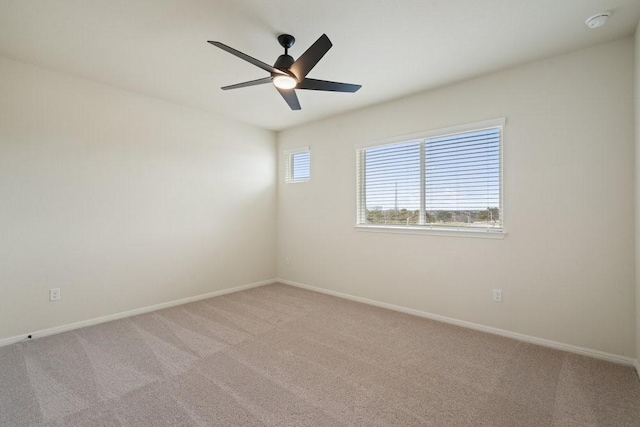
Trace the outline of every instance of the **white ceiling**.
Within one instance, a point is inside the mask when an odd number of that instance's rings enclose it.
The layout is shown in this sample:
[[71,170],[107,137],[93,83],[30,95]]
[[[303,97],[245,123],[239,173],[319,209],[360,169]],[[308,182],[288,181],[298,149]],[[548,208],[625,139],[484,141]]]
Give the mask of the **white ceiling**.
[[[271,130],[278,130],[389,100],[536,59],[633,34],[640,15],[640,1],[634,0],[210,0],[0,0],[0,54],[9,57],[202,110],[219,114]],[[311,72],[308,77],[362,84],[363,88],[354,94],[298,90],[302,111],[291,111],[271,84],[228,91],[219,90],[221,86],[268,76],[266,72],[208,44],[207,39],[220,41],[267,63],[273,63],[282,50],[275,38],[283,32],[296,36],[296,44],[289,52],[295,59],[325,32],[335,45]],[[612,11],[608,25],[592,31],[584,25],[585,18],[602,11]]]

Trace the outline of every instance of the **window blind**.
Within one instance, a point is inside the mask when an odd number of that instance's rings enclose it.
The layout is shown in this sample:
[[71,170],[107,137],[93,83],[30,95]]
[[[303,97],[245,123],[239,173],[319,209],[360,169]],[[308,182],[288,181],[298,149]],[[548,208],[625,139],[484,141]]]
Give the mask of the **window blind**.
[[494,128],[477,131],[426,139],[425,144],[425,205],[427,222],[432,223],[444,222],[459,226],[465,223],[470,227],[472,218],[476,220],[474,224],[488,220],[487,225],[495,226],[499,218],[500,200],[500,128]]
[[358,180],[358,224],[401,226],[423,226],[431,228],[444,227],[448,228],[502,231],[502,186],[501,165],[502,125],[470,130],[470,124],[461,132],[452,132],[450,128],[442,136],[433,131],[425,138],[386,145],[359,149],[357,154]]
[[421,141],[412,141],[410,142],[368,149],[365,154],[365,190],[366,200],[367,222],[387,224],[417,224],[419,220],[421,176]]
[[310,152],[307,148],[294,151],[286,152],[285,157],[285,172],[286,182],[288,183],[309,181],[310,177]]

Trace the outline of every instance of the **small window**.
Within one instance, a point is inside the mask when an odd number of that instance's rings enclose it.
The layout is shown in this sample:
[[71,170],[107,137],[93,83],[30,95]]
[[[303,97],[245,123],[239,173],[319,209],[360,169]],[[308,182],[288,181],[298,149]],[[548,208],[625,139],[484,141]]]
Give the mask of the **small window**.
[[418,228],[436,230],[454,230],[503,232],[502,180],[502,133],[504,119],[491,121],[428,132],[421,135],[396,142],[357,149],[358,173],[358,216],[357,225],[381,228]]
[[291,183],[306,182],[310,180],[310,152],[309,148],[300,148],[302,149],[289,150],[285,152],[285,175],[287,183]]

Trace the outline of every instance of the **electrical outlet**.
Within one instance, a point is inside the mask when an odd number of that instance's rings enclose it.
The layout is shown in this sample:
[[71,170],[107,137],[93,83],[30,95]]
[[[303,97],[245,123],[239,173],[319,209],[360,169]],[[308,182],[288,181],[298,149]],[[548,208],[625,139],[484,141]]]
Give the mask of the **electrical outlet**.
[[60,300],[60,288],[54,288],[50,289],[50,301],[56,301]]
[[290,259],[289,257],[285,257],[285,265],[290,265]]
[[493,294],[493,301],[496,302],[502,302],[502,290],[498,289],[493,289],[492,296]]

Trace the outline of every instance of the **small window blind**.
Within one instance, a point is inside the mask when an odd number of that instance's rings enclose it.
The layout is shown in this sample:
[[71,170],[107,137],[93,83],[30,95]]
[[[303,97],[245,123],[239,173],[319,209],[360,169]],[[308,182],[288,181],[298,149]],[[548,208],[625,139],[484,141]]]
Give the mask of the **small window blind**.
[[292,150],[285,152],[285,174],[286,182],[288,183],[305,182],[310,180],[310,150],[307,148],[302,149]]
[[502,231],[502,174],[501,163],[502,141],[502,124],[473,129],[471,125],[464,126],[464,130],[456,132],[450,128],[439,134],[438,131],[429,132],[427,136],[408,141],[359,149],[357,153],[358,166],[358,224],[382,226],[419,226],[433,228]]

